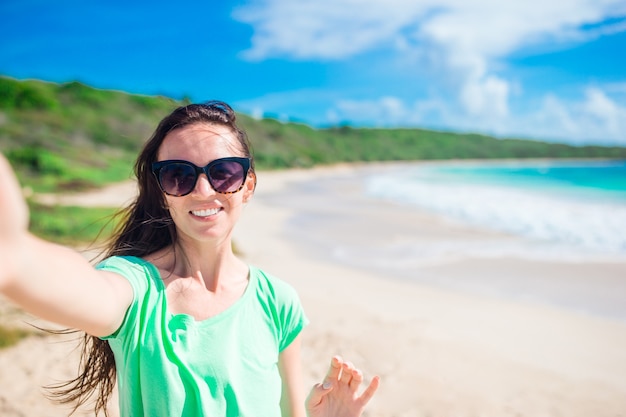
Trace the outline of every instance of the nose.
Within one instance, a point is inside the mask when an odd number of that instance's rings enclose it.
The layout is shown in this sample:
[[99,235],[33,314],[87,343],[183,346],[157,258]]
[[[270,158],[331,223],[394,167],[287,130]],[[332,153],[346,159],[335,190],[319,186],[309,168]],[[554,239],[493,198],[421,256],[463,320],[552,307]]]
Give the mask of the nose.
[[192,193],[195,194],[205,195],[209,195],[216,194],[210,183],[206,174],[202,173],[198,178],[194,189]]

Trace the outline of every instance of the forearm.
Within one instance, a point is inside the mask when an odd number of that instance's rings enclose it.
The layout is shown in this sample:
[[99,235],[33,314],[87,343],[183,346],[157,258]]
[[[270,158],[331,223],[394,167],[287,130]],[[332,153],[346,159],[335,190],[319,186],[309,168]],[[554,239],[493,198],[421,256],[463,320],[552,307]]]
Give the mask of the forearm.
[[6,266],[0,274],[0,291],[25,310],[32,314],[42,318],[68,327],[81,329],[93,333],[105,333],[115,326],[115,322],[120,314],[124,297],[120,300],[117,295],[118,289],[96,271],[85,258],[73,250],[38,238],[27,232],[2,248],[3,253],[2,260]]
[[7,160],[0,154],[0,291],[27,311],[40,317],[69,327],[81,329],[95,336],[109,335],[121,322],[128,306],[132,300],[133,293],[129,283],[121,276],[113,273],[96,271],[83,257],[67,248],[39,239],[28,232],[28,207],[23,197],[17,180]]
[[279,369],[283,383],[282,388],[281,409],[283,417],[306,417],[304,405],[304,397],[302,389],[302,373],[300,356],[301,342],[301,337],[299,336],[279,355]]

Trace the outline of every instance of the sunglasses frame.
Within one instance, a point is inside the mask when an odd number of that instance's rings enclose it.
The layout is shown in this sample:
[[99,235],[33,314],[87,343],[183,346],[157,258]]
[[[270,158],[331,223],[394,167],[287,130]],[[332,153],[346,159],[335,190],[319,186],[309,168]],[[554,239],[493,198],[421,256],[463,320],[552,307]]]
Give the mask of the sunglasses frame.
[[[204,167],[200,167],[186,160],[167,160],[155,162],[152,165],[152,171],[156,178],[159,188],[166,194],[175,197],[180,197],[188,195],[195,189],[198,179],[203,172],[206,176],[210,185],[215,192],[222,194],[233,194],[239,192],[244,186],[251,166],[251,162],[250,158],[242,157],[226,157],[213,160]],[[192,187],[187,193],[181,194],[169,194],[164,188],[161,181],[161,170],[167,166],[175,163],[187,165],[193,168],[196,175]],[[243,176],[242,183],[237,190],[225,192],[218,191],[214,186],[208,171],[215,165],[224,162],[235,162],[242,166],[243,170]]]

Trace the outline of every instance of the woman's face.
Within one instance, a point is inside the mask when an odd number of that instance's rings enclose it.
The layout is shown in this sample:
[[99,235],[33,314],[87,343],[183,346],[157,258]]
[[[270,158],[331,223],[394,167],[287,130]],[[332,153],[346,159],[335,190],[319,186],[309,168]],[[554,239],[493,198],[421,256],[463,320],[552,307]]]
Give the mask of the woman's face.
[[[255,179],[253,172],[249,172],[242,189],[233,194],[219,194],[212,188],[205,174],[200,175],[192,192],[180,197],[165,195],[167,205],[178,232],[179,240],[193,242],[212,242],[218,245],[224,243],[230,244],[231,232],[241,213],[242,205],[250,199],[254,191]],[[171,131],[166,137],[158,150],[157,161],[172,160],[185,160],[202,167],[217,159],[227,157],[245,157],[238,140],[231,130],[223,126],[204,123],[197,123]]]

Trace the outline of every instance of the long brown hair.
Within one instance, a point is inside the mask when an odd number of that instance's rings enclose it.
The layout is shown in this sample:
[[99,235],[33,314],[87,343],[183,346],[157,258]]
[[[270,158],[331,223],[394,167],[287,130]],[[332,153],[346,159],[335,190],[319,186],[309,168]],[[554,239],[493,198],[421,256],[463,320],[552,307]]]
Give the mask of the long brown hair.
[[[158,150],[166,136],[173,130],[198,123],[204,123],[226,126],[234,133],[238,140],[244,155],[251,159],[251,172],[255,170],[250,146],[246,133],[236,125],[236,116],[234,111],[228,104],[218,101],[211,101],[201,104],[192,104],[177,108],[161,121],[137,158],[134,169],[138,185],[138,196],[130,205],[119,213],[121,220],[111,238],[108,247],[104,252],[105,257],[116,256],[132,256],[143,257],[175,243],[177,237],[175,226],[165,204],[164,197],[151,170],[152,163],[156,162]],[[51,397],[60,403],[75,403],[71,415],[82,405],[86,403],[98,392],[94,404],[95,415],[101,411],[108,417],[107,406],[115,385],[116,373],[114,356],[107,341],[84,333],[81,343],[81,356],[78,376],[72,380],[47,387]]]

